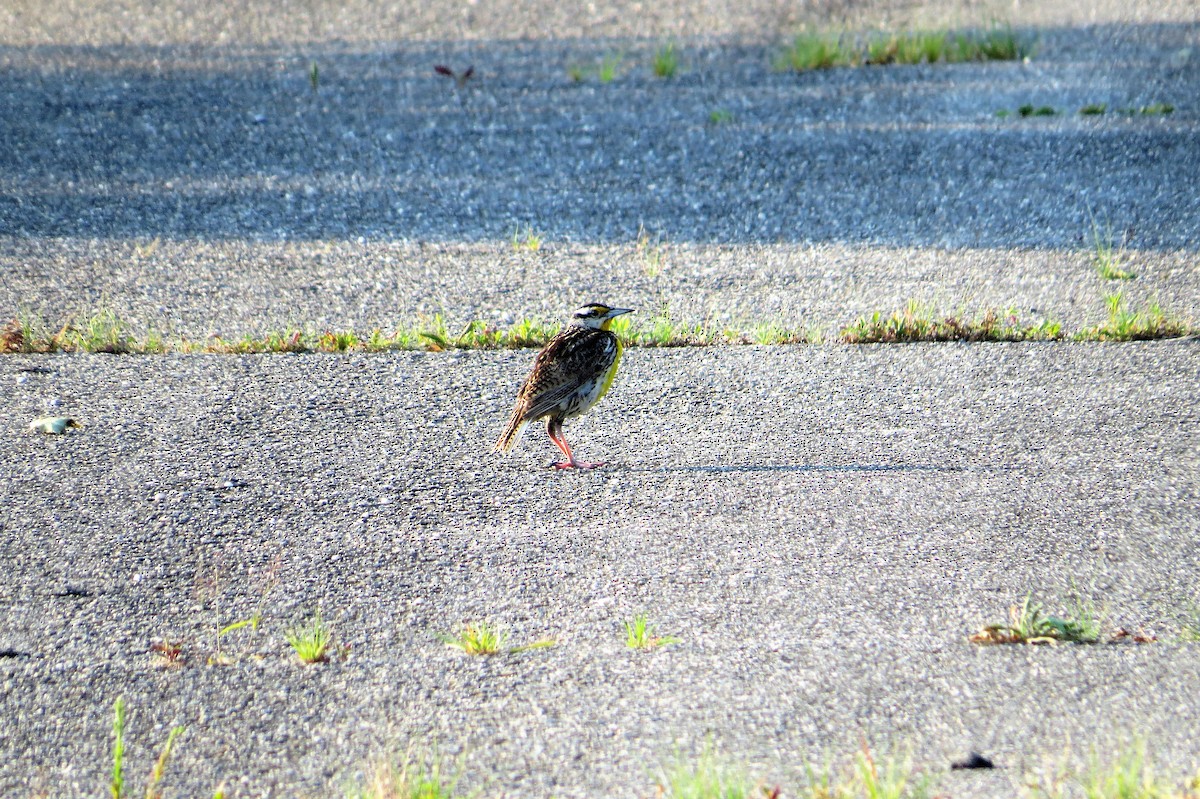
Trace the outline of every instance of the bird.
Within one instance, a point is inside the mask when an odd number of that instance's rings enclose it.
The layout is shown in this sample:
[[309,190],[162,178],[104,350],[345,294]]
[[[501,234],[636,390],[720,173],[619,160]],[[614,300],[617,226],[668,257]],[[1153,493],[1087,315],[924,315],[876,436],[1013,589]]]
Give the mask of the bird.
[[618,336],[609,329],[615,317],[633,312],[633,309],[611,307],[602,303],[588,303],[573,311],[571,323],[549,341],[537,355],[532,369],[519,391],[508,422],[493,448],[493,452],[508,453],[514,448],[526,426],[532,421],[546,419],[548,436],[567,459],[553,464],[556,469],[591,469],[603,466],[604,462],[587,462],[576,459],[563,433],[564,420],[581,415],[595,405],[611,387],[621,358],[623,346]]

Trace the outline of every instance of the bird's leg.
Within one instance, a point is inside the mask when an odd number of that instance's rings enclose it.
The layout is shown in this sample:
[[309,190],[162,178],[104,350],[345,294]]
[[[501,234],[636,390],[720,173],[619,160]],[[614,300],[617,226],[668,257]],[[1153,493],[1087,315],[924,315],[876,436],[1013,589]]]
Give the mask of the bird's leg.
[[560,469],[576,468],[591,469],[605,465],[605,462],[588,462],[576,460],[562,430],[562,421],[552,418],[547,421],[547,432],[554,443],[567,458],[567,462],[556,462],[553,468]]
[[[568,459],[568,461],[573,461],[573,457],[569,447],[566,442],[561,436],[561,423],[552,417],[547,420],[547,432],[552,441],[556,446]],[[554,464],[558,466],[564,467],[570,464]]]

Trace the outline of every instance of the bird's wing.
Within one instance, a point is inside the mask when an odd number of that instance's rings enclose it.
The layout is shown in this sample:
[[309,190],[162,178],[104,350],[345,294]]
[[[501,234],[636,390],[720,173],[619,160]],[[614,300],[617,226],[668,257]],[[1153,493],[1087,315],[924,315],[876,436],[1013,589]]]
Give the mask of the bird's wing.
[[520,393],[518,403],[524,407],[521,415],[524,419],[533,420],[552,412],[560,403],[589,382],[594,382],[607,366],[607,354],[611,346],[607,340],[611,335],[576,327],[567,330],[554,339],[539,353],[532,371]]
[[534,397],[529,408],[522,414],[523,418],[530,420],[539,418],[550,413],[564,400],[570,396],[578,387],[577,382],[573,381],[572,383],[563,384],[552,387]]

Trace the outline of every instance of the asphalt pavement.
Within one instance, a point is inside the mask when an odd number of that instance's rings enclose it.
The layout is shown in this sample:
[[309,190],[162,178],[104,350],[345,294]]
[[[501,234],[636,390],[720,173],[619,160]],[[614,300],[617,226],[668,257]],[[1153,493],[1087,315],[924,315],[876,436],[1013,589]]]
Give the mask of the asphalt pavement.
[[[1186,340],[1126,344],[822,345],[628,350],[611,394],[565,432],[581,458],[609,461],[595,472],[554,472],[550,442],[535,425],[509,458],[488,453],[534,353],[482,351],[238,356],[3,355],[0,364],[0,736],[0,796],[97,796],[108,790],[114,701],[126,698],[129,784],[136,794],[171,726],[185,725],[163,782],[166,796],[346,796],[379,758],[434,744],[469,795],[513,797],[649,797],[669,764],[708,751],[795,796],[807,763],[844,762],[860,747],[906,752],[946,797],[1020,797],[1029,776],[1143,736],[1159,772],[1182,777],[1200,769],[1200,648],[1182,634],[1200,604],[1197,342]],[[1200,308],[1200,210],[1191,178],[1199,168],[1200,24],[1191,3],[906,6],[902,3],[615,5],[573,11],[562,4],[291,5],[283,2],[225,9],[20,3],[0,14],[0,316],[41,314],[51,325],[107,307],[136,330],[199,338],[299,328],[368,331],[443,313],[451,324],[562,319],[573,305],[597,299],[690,323],[781,323],[834,333],[858,315],[919,301],[946,312],[1000,308],[1077,327],[1102,320],[1110,293],[1194,321]],[[851,69],[793,75],[770,70],[781,43],[803,22],[865,30],[914,24],[975,25],[1001,15],[1038,44],[1027,62]],[[1082,602],[1100,613],[1106,643],[982,648],[966,638],[1030,594],[1057,615]],[[554,638],[554,647],[473,659],[438,639],[474,619],[505,626],[513,646]],[[284,635],[319,609],[337,642],[330,662],[300,666]],[[642,612],[677,642],[646,653],[626,648],[622,622]],[[1137,278],[1106,282],[1094,269],[1093,221]],[[669,38],[680,48],[682,72],[670,81],[652,76],[650,57]],[[83,426],[58,437],[29,432],[30,419],[70,415]],[[612,83],[569,74],[616,54],[621,66]],[[999,766],[986,772],[949,769],[974,750]],[[168,667],[152,646],[178,642],[181,664]],[[477,68],[462,87],[432,70]],[[1054,117],[1021,118],[1023,103],[1055,107]],[[1124,113],[1170,102],[1173,114]]]

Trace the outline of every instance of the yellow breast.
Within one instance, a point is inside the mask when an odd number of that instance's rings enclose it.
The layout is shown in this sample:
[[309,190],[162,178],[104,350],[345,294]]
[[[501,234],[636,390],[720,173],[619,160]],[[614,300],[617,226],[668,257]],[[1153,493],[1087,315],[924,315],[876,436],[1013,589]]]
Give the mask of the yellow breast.
[[623,351],[623,344],[618,336],[616,348],[616,353],[612,363],[605,374],[603,380],[596,402],[603,398],[608,391],[616,375]]

